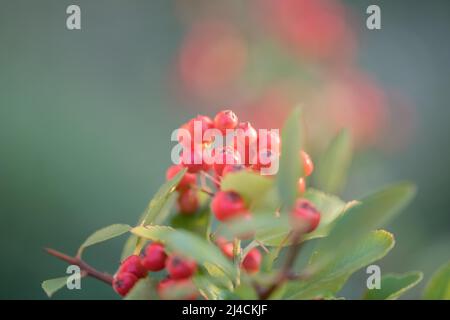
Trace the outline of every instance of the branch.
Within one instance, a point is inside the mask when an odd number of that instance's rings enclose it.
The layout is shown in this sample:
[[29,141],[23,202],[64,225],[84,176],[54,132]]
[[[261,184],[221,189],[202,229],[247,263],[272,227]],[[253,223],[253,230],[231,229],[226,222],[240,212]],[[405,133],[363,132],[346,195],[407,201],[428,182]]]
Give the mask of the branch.
[[112,285],[113,281],[113,276],[107,273],[101,272],[89,265],[80,258],[76,257],[72,257],[53,249],[49,248],[43,248],[47,253],[53,256],[70,264],[79,266],[81,270],[89,276],[97,279],[110,285]]
[[257,288],[259,295],[260,300],[267,300],[285,281],[293,278],[292,268],[299,253],[301,245],[300,239],[303,233],[298,231],[293,234],[292,241],[293,244],[288,252],[286,260],[283,266],[278,275],[274,280],[272,284],[266,289]]

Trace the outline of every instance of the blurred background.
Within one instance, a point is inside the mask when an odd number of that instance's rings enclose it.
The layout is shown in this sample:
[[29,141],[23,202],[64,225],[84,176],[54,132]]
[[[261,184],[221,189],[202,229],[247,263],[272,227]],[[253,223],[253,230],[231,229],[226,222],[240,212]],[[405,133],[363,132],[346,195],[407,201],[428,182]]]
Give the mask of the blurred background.
[[[65,275],[66,265],[43,253],[42,248],[47,245],[71,254],[93,230],[114,223],[135,223],[150,197],[164,180],[164,172],[170,161],[171,131],[198,113],[212,115],[225,107],[232,107],[241,118],[254,122],[259,127],[278,128],[293,105],[303,105],[307,129],[307,149],[313,156],[318,154],[341,127],[349,127],[355,139],[356,153],[348,183],[342,197],[347,200],[357,198],[389,182],[409,179],[417,183],[420,191],[413,204],[387,228],[396,235],[397,245],[381,263],[382,272],[424,271],[426,280],[404,297],[419,298],[423,286],[437,267],[450,258],[449,138],[450,58],[450,4],[447,0],[417,1],[320,0],[144,1],[51,1],[1,0],[0,8],[0,241],[2,286],[0,292],[1,299],[47,299],[40,286],[42,280]],[[114,272],[119,260],[124,236],[86,251],[86,260],[102,270]],[[105,284],[88,279],[82,282],[83,290],[59,291],[55,297],[61,299],[118,298]],[[81,8],[82,31],[66,30],[66,7],[77,3]],[[366,9],[371,3],[381,6],[382,30],[366,29]],[[344,297],[359,298],[364,288],[365,273],[360,271],[343,290]]]

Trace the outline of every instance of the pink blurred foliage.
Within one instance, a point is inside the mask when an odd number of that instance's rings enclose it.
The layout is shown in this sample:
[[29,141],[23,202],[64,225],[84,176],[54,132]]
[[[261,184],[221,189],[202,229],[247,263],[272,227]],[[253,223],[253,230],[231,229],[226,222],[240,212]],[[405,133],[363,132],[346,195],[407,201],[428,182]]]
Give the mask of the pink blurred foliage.
[[229,23],[215,20],[217,21],[202,21],[194,24],[184,40],[181,47],[178,61],[179,75],[184,89],[197,98],[212,100],[216,97],[220,97],[220,93],[226,91],[230,90],[230,88],[241,75],[245,67],[247,58],[247,44],[245,40],[235,27]]
[[349,60],[353,58],[355,53],[355,37],[349,24],[347,14],[344,7],[337,1],[331,0],[262,0],[254,3],[262,8],[257,11],[262,11],[262,17],[269,29],[282,43],[301,57],[314,60],[330,61],[337,60]]
[[385,151],[401,149],[411,139],[415,124],[414,110],[408,100],[393,90],[383,88],[357,64],[357,34],[353,25],[352,12],[338,0],[251,0],[247,1],[197,1],[194,8],[183,2],[178,8],[179,14],[186,26],[186,32],[178,53],[175,67],[172,71],[171,84],[177,93],[178,104],[190,107],[192,112],[213,112],[225,106],[236,108],[246,118],[254,118],[254,124],[260,128],[279,128],[294,105],[301,105],[305,110],[307,135],[313,149],[321,150],[335,133],[345,126],[352,132],[356,147],[360,149],[375,147]]

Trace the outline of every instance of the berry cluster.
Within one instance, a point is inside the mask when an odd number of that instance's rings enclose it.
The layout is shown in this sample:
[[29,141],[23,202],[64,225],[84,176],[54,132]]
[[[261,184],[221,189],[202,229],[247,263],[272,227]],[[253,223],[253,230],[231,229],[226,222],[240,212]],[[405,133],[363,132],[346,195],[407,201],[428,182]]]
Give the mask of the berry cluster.
[[[261,173],[261,169],[270,167],[273,160],[279,156],[281,145],[279,134],[271,130],[265,130],[257,131],[250,122],[240,122],[236,114],[230,110],[222,110],[213,119],[204,115],[199,115],[180,126],[188,135],[179,135],[178,140],[182,148],[180,164],[169,167],[166,173],[166,178],[170,181],[182,168],[187,168],[187,172],[177,186],[178,196],[178,206],[180,214],[191,215],[198,210],[200,203],[198,196],[197,175],[203,172],[213,178],[215,185],[219,190],[215,195],[211,203],[212,212],[219,221],[224,221],[238,217],[250,218],[250,214],[241,196],[235,192],[225,191],[220,190],[220,180],[229,173],[244,170],[249,170]],[[211,157],[221,160],[211,163],[205,159],[205,150],[211,147],[214,143],[215,135],[202,135],[198,140],[194,139],[195,132],[199,128],[201,133],[209,130],[215,130],[227,141],[229,134],[234,132],[231,145],[225,144],[214,148],[211,152]],[[314,166],[310,157],[305,151],[301,151],[299,156],[303,165],[305,177],[312,173]],[[301,195],[305,192],[306,184],[304,176],[298,180],[298,190]]]
[[123,261],[114,277],[113,283],[113,287],[116,292],[122,296],[126,296],[140,278],[145,278],[149,272],[157,272],[166,269],[167,273],[167,277],[158,283],[157,292],[161,299],[171,299],[171,290],[183,288],[187,295],[179,298],[186,299],[195,299],[197,296],[195,288],[191,278],[197,270],[197,265],[195,261],[174,253],[168,255],[163,244],[154,242],[148,245],[141,256],[135,255],[131,255]]
[[[180,164],[169,167],[166,173],[166,179],[172,179],[182,168],[187,168],[187,171],[178,185],[178,207],[181,214],[193,215],[198,210],[199,206],[198,190],[205,188],[205,184],[197,185],[197,175],[203,174],[211,179],[218,190],[213,194],[210,204],[211,210],[217,220],[224,222],[237,218],[251,220],[251,214],[247,205],[239,193],[232,191],[223,191],[220,187],[221,179],[229,173],[244,170],[259,172],[262,168],[270,166],[270,160],[274,156],[279,156],[281,145],[280,136],[272,131],[263,130],[259,132],[248,122],[239,122],[237,115],[232,110],[222,110],[212,119],[204,115],[198,115],[180,127],[188,132],[188,136],[178,136],[179,143],[190,151],[191,157],[187,159],[182,155]],[[320,214],[310,202],[300,198],[295,205],[291,214],[294,226],[301,227],[303,232],[311,232],[316,229],[320,221]],[[204,135],[196,141],[193,137],[197,128],[203,131],[215,129],[224,137],[234,130],[240,132],[232,137],[232,145],[221,146],[213,150],[213,156],[217,156],[223,160],[218,163],[210,164],[201,157],[204,150],[212,145],[215,137]],[[301,196],[306,191],[306,183],[305,178],[311,175],[314,169],[314,165],[310,157],[305,151],[301,150],[299,156],[304,174],[298,181],[298,192]],[[246,255],[242,262],[242,268],[249,273],[258,272],[262,257],[260,251],[255,248]],[[233,258],[233,243],[219,238],[216,243],[227,258]],[[256,153],[257,159],[252,158],[252,146],[256,146]],[[243,157],[239,151],[244,152]]]
[[[244,170],[258,172],[263,168],[270,165],[270,161],[262,161],[263,156],[270,160],[272,155],[279,155],[281,144],[279,136],[272,131],[264,131],[260,133],[248,122],[239,122],[235,113],[230,110],[225,110],[218,113],[213,120],[206,116],[200,115],[181,126],[190,135],[179,136],[179,143],[184,147],[183,152],[189,149],[191,156],[190,161],[183,156],[180,164],[170,166],[166,172],[166,179],[170,180],[184,168],[188,169],[177,186],[178,196],[177,202],[180,214],[189,215],[195,214],[201,204],[197,193],[207,187],[201,180],[200,186],[197,181],[200,174],[210,178],[217,190],[209,193],[212,197],[210,204],[211,210],[217,220],[224,222],[237,218],[251,220],[251,214],[247,205],[238,192],[221,190],[220,185],[221,179],[229,173]],[[151,243],[145,249],[141,256],[133,255],[124,260],[114,278],[113,286],[116,292],[123,296],[127,295],[138,280],[147,276],[147,272],[157,272],[166,269],[167,278],[159,282],[157,289],[158,295],[163,299],[170,299],[172,291],[190,292],[181,298],[188,299],[196,299],[197,292],[191,278],[198,268],[195,261],[176,254],[168,254],[161,243]],[[303,228],[301,232],[311,232],[316,229],[320,221],[320,214],[310,202],[301,198],[296,203],[291,214],[294,227]],[[242,135],[234,134],[232,146],[225,145],[213,150],[213,156],[223,160],[210,164],[202,158],[204,149],[210,147],[215,138],[204,134],[199,142],[192,138],[199,127],[203,131],[210,129],[215,129],[222,135],[228,135],[231,130],[240,130]],[[254,273],[259,271],[262,259],[262,253],[256,248],[252,248],[243,259],[240,266],[248,273]],[[314,166],[310,157],[303,149],[299,155],[304,174],[298,181],[298,194],[304,194],[306,186],[305,178],[313,172]],[[230,259],[234,259],[234,244],[223,238],[217,238],[216,243],[226,257]],[[256,145],[258,159],[252,161],[252,146]],[[263,147],[259,144],[260,140],[264,140]],[[238,150],[245,152],[243,158]]]

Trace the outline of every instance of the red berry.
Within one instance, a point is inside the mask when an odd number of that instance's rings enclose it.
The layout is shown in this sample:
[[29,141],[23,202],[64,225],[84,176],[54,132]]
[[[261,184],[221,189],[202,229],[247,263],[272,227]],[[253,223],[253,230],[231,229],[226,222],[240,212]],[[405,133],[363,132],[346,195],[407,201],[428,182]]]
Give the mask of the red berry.
[[211,203],[211,209],[215,216],[219,221],[225,221],[238,216],[242,214],[246,213],[247,209],[243,200],[239,194],[233,191],[218,191],[215,195]]
[[[196,182],[196,178],[195,174],[190,173],[186,172],[183,177],[180,181],[177,187],[177,190],[183,190],[190,187],[190,186],[195,184]],[[172,165],[167,169],[166,174],[166,179],[169,180],[173,178],[178,172],[184,168],[182,165]]]
[[247,166],[251,164],[251,160],[256,157],[257,152],[258,148],[258,134],[255,128],[253,128],[250,122],[241,122],[238,126],[236,131],[236,135],[234,141],[234,148],[240,152],[242,160]]
[[194,189],[186,189],[188,190],[183,190],[179,195],[177,200],[180,213],[187,215],[190,215],[195,213],[199,207],[199,201],[197,193]]
[[312,161],[310,156],[306,152],[302,150],[300,153],[300,158],[301,156],[303,166],[304,176],[308,176],[311,175],[314,169],[314,165]]
[[239,152],[230,147],[221,147],[214,150],[214,162],[213,167],[218,176],[222,176],[224,167],[227,165],[241,164],[241,158]]
[[201,171],[208,171],[211,167],[211,165],[207,163],[203,157],[203,152],[201,151],[190,151],[190,156],[186,153],[182,152],[181,157],[181,164],[185,167],[187,168],[189,173],[197,173]]
[[299,177],[298,184],[298,191],[301,195],[302,194],[305,192],[306,188],[306,183],[304,178],[302,176],[300,179]]
[[114,290],[120,295],[125,297],[128,293],[133,287],[138,280],[138,279],[134,274],[126,272],[119,272],[114,276],[113,283],[112,285]]
[[260,133],[259,132],[258,139],[258,150],[266,149],[278,153],[280,152],[281,145],[280,136],[278,132],[270,130],[267,130]]
[[[196,300],[198,293],[198,291],[191,279],[182,279],[178,280],[167,278],[160,281],[157,286],[157,292],[159,296],[162,300],[171,300],[175,299],[182,300]],[[180,296],[181,292],[183,294]]]
[[132,255],[128,257],[121,263],[118,273],[130,273],[134,274],[137,278],[142,278],[146,276],[147,272],[146,268],[142,265],[140,257],[136,255]]
[[159,243],[152,243],[146,247],[143,257],[141,259],[142,264],[147,270],[155,272],[164,269],[167,256],[163,245]]
[[230,110],[224,110],[217,113],[217,114],[214,119],[214,124],[215,128],[220,130],[223,134],[226,134],[226,130],[229,129],[235,129],[238,124],[238,118],[234,112]]
[[298,228],[304,229],[306,233],[314,231],[317,227],[319,225],[321,216],[320,213],[311,202],[305,199],[298,199],[295,204],[295,206],[291,213],[293,219],[294,225]]
[[212,142],[209,140],[210,141],[205,140],[204,135],[205,131],[214,128],[214,122],[209,117],[202,115],[198,115],[197,117],[190,120],[187,124],[188,129],[190,132],[193,139],[194,137],[195,132],[196,128],[198,130],[196,133],[200,138],[202,143],[208,142]]
[[234,246],[232,242],[228,242],[226,239],[222,238],[218,238],[216,241],[217,244],[225,256],[231,259],[233,259],[234,255]]
[[259,271],[261,262],[262,260],[262,256],[260,252],[257,248],[252,248],[245,257],[242,263],[242,267],[249,273],[253,273]]
[[235,133],[234,146],[235,148],[239,148],[241,146],[245,146],[247,149],[250,144],[256,144],[258,140],[258,134],[256,129],[252,126],[250,122],[240,122],[236,128]]
[[194,141],[194,137],[193,133],[190,128],[189,122],[183,124],[179,129],[177,137],[178,141],[181,146],[186,149],[193,150],[195,145]]
[[166,265],[167,271],[171,278],[176,280],[178,279],[182,279],[191,277],[197,270],[197,265],[195,261],[191,259],[179,256],[179,255],[174,254],[170,255],[166,261]]
[[209,117],[204,115],[196,115],[198,116],[190,121],[190,122],[194,123],[194,121],[197,121],[201,123],[201,127],[203,132],[207,131],[206,130],[214,128],[214,124],[213,120]]
[[238,164],[234,165],[227,165],[223,168],[222,173],[222,177],[226,176],[228,173],[237,172],[245,169],[246,168],[242,165]]
[[[187,131],[182,134],[180,133],[178,136],[178,140],[181,145],[192,150],[195,144],[201,144],[207,142],[211,142],[204,139],[204,134],[206,130],[214,128],[214,123],[209,117],[202,115],[198,115],[197,117],[190,120],[181,126],[180,129],[183,129]],[[197,138],[198,141],[194,140]]]
[[269,168],[273,167],[273,162],[278,160],[279,155],[273,151],[269,149],[263,149],[258,152],[258,156],[257,160],[255,164],[253,164],[252,169],[256,171],[259,171],[264,168],[270,170]]

